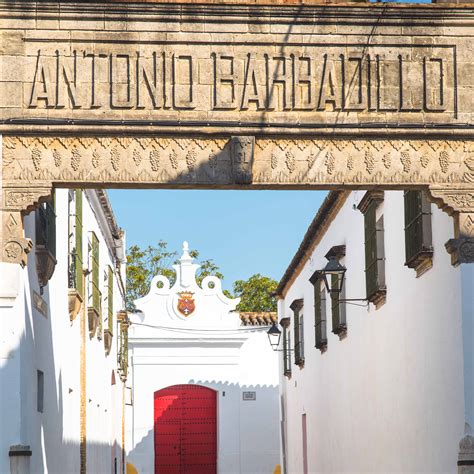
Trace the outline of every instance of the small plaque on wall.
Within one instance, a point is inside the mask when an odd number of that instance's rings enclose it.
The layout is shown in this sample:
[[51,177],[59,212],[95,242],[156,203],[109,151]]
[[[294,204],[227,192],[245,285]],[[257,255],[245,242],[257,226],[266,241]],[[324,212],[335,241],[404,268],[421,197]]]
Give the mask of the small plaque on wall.
[[243,395],[243,401],[255,401],[256,399],[256,392],[254,391],[244,391],[242,395]]

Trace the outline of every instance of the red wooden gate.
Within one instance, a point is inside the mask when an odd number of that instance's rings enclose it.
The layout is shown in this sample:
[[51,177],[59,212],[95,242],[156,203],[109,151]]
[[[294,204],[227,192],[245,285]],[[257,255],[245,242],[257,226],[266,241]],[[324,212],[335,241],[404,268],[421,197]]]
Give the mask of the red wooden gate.
[[209,388],[196,385],[176,385],[154,392],[154,430],[155,452],[155,474],[216,474],[217,468],[216,392]]

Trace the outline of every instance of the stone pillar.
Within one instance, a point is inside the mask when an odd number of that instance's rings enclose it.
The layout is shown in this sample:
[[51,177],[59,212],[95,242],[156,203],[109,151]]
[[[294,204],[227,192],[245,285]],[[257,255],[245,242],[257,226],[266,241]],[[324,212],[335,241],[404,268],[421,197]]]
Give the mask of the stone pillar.
[[30,446],[26,445],[16,445],[10,447],[9,453],[10,459],[10,474],[30,474],[30,460],[32,453]]
[[446,242],[446,249],[450,253],[452,264],[460,267],[461,275],[461,295],[463,347],[464,409],[465,424],[464,435],[459,443],[458,474],[474,474],[474,188],[460,189],[454,188],[430,188],[431,195],[436,203],[449,214],[453,216],[454,222],[454,238]]
[[474,264],[470,264],[462,263],[461,267],[462,305],[463,356],[464,364],[463,368],[464,378],[464,393],[465,427],[464,436],[459,443],[458,474],[474,474]]

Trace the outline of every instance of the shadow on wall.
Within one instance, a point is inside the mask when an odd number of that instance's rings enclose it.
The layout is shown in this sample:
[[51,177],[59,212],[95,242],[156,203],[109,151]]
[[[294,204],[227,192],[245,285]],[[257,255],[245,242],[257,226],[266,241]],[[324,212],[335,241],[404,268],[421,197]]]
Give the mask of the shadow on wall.
[[[78,379],[65,385],[62,370],[56,380],[56,368],[59,358],[68,356],[61,352],[54,342],[63,339],[57,335],[53,339],[52,326],[55,322],[50,313],[50,296],[48,287],[45,287],[42,297],[48,308],[47,317],[26,303],[33,298],[33,290],[27,281],[24,290],[24,332],[18,340],[18,345],[8,353],[0,368],[0,417],[3,425],[0,429],[0,473],[7,474],[18,465],[16,472],[30,472],[34,474],[45,472],[67,474],[80,472],[80,408],[79,397],[80,375],[79,371],[69,374],[67,380]],[[87,466],[91,473],[121,473],[121,446],[87,440]],[[21,444],[30,447],[31,455],[9,456],[11,446]],[[70,318],[66,311],[64,315],[56,312],[55,317]],[[30,282],[35,280],[32,276],[33,269],[29,268]],[[79,346],[71,350],[81,351]],[[20,383],[18,386],[18,372],[20,376]],[[80,315],[74,323],[79,323]]]
[[[238,472],[248,474],[260,474],[272,472],[279,462],[280,453],[279,440],[279,390],[277,385],[241,385],[236,383],[222,382],[214,380],[197,380],[191,379],[186,384],[197,385],[210,388],[216,391],[217,401],[219,473],[237,474]],[[153,427],[140,440],[127,455],[127,460],[136,468],[139,473],[149,473],[154,465],[154,447],[155,439]],[[244,392],[248,399],[244,401]],[[154,403],[154,399],[150,399],[149,403]],[[171,402],[168,408],[173,408]]]

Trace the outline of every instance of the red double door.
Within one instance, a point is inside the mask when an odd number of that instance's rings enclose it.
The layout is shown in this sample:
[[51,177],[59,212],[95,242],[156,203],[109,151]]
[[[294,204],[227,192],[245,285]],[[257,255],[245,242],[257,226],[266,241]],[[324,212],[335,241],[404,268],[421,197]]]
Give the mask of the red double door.
[[217,461],[216,392],[209,388],[196,385],[176,385],[154,392],[154,431],[155,453],[155,474],[217,474]]

